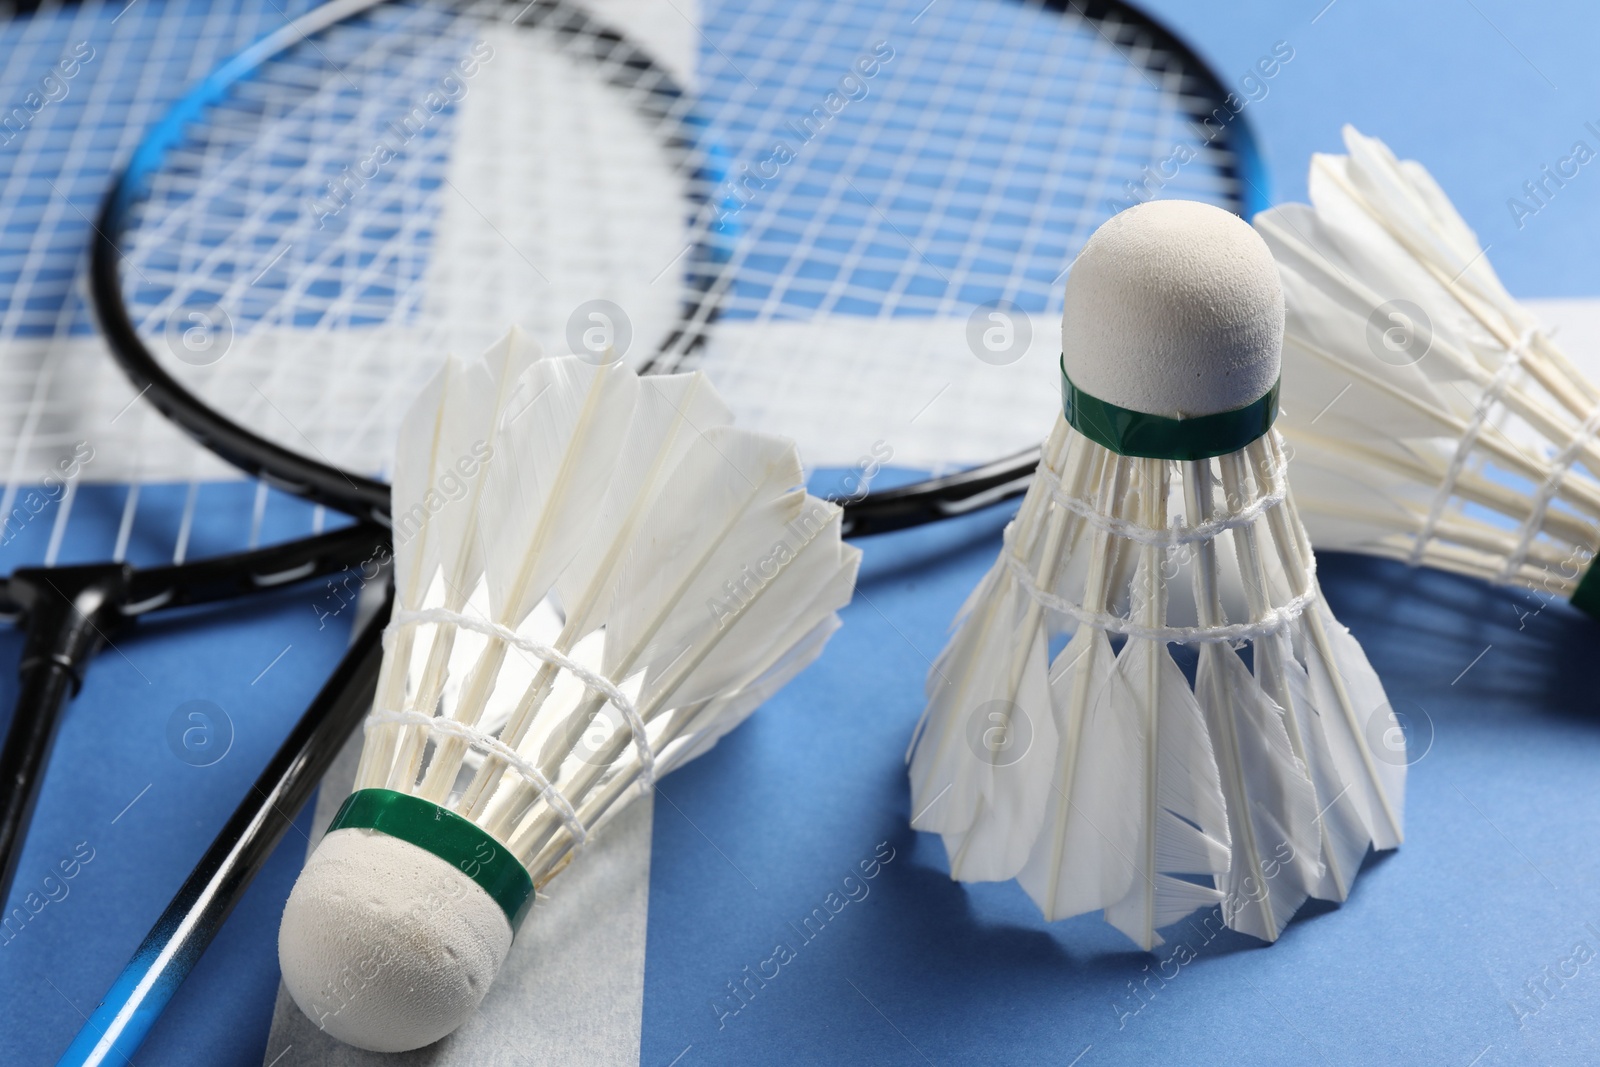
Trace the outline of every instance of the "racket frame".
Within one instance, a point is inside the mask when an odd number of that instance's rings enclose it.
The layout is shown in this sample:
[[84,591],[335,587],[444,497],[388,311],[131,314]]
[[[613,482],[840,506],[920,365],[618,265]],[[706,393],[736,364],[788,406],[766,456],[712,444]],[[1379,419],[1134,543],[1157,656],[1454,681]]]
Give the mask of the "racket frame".
[[19,663],[19,691],[0,753],[0,901],[7,901],[66,703],[81,689],[83,674],[92,658],[136,618],[152,612],[230,600],[345,571],[351,567],[387,559],[388,530],[371,523],[349,525],[318,536],[246,552],[180,564],[146,567],[117,563],[18,569],[0,584],[0,612],[22,620],[25,634],[24,652]]

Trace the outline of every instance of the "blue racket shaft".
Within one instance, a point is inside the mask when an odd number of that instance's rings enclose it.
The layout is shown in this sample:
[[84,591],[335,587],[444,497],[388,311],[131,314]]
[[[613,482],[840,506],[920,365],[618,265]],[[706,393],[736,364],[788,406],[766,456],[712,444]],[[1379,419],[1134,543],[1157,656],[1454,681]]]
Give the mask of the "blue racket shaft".
[[127,1064],[265,862],[370,706],[381,661],[381,635],[391,607],[388,602],[367,621],[346,654],[189,877],[57,1063],[59,1067]]

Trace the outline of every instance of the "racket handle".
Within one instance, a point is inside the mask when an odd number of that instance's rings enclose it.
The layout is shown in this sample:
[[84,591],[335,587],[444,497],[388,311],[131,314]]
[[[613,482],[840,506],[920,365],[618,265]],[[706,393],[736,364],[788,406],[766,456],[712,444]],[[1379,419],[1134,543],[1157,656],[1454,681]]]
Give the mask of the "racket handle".
[[21,569],[6,582],[7,598],[26,614],[27,638],[19,669],[20,686],[12,718],[0,756],[0,904],[7,903],[64,707],[81,685],[83,668],[106,643],[106,634],[121,622],[119,611],[132,572],[124,565],[98,565],[41,570]]
[[127,1064],[216,934],[372,703],[381,657],[381,637],[392,603],[388,600],[364,626],[331,676],[263,771],[249,795],[241,803],[59,1060],[58,1067]]

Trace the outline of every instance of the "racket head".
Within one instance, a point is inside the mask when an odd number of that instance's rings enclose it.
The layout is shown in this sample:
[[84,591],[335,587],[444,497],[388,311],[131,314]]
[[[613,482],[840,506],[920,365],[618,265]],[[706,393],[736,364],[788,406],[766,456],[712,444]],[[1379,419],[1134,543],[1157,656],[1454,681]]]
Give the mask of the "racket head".
[[516,322],[546,347],[595,359],[643,359],[673,341],[715,265],[727,258],[724,226],[688,237],[688,220],[722,176],[687,96],[649,56],[572,5],[491,0],[340,0],[234,56],[185,96],[146,137],[103,207],[91,275],[97,313],[121,364],[155,407],[224,459],[300,496],[364,517],[384,518],[388,510],[387,469],[400,413],[448,352],[476,354]]
[[1226,85],[1171,33],[1125,3],[981,1],[953,4],[908,0],[795,6],[730,0],[707,7],[704,31],[710,44],[699,90],[713,139],[731,153],[729,195],[710,202],[731,209],[741,233],[732,259],[713,284],[697,324],[707,323],[703,348],[663,354],[662,366],[703,366],[743,420],[795,437],[810,465],[958,470],[1038,444],[1059,411],[1056,333],[1065,273],[1089,234],[1116,210],[1157,196],[1203,200],[1247,216],[1267,202],[1266,182],[1246,112],[1246,89]]
[[277,9],[236,9],[203,0],[82,1],[50,3],[0,22],[0,91],[27,111],[4,128],[0,158],[0,259],[8,265],[0,296],[0,466],[6,477],[0,497],[0,569],[116,560],[146,567],[235,552],[316,534],[327,520],[317,507],[227,473],[226,483],[196,485],[191,479],[223,466],[145,407],[106,355],[81,283],[96,214],[115,175],[137,147],[143,131],[169,110],[184,91],[236,53],[312,5],[306,0],[290,0]]

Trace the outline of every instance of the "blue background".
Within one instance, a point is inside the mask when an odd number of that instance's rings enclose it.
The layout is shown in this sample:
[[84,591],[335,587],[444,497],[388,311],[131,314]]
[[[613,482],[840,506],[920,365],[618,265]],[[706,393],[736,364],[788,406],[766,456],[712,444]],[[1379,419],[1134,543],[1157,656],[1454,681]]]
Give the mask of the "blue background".
[[[1592,1064],[1600,1060],[1600,860],[1592,843],[1600,801],[1600,734],[1590,660],[1600,629],[1565,606],[1447,576],[1349,557],[1324,556],[1321,576],[1336,611],[1364,644],[1422,753],[1409,778],[1406,847],[1369,865],[1344,907],[1308,909],[1276,946],[1175,928],[1199,957],[1160,984],[1161,954],[1139,954],[1093,916],[1047,926],[1016,886],[950,883],[938,840],[910,832],[902,753],[921,706],[921,681],[958,605],[995,554],[1003,514],[868,541],[859,595],[825,657],[714,751],[664,782],[655,820],[642,1063],[1103,1064]],[[318,630],[315,588],[138,629],[98,659],[65,725],[17,883],[20,895],[84,840],[96,856],[0,953],[0,1061],[44,1063],[65,1045],[336,659],[347,635],[340,623]],[[1517,296],[1600,296],[1600,178],[1586,169],[1519,230],[1505,202],[1562,155],[1600,113],[1599,16],[1589,5],[1472,0],[1206,4],[1171,0],[1149,4],[1230,80],[1283,39],[1297,54],[1248,112],[1264,145],[1277,199],[1302,198],[1308,153],[1339,150],[1338,127],[1347,120],[1429,166],[1482,237]],[[292,833],[137,1057],[138,1064],[260,1064],[276,983],[275,922],[305,847]],[[233,722],[233,748],[212,767],[190,767],[167,747],[166,722],[180,703],[213,700]],[[815,939],[802,945],[793,928],[886,842],[894,857]],[[712,1002],[783,939],[797,955],[735,1014],[719,1018]],[[1547,1002],[1520,1018],[1510,1005],[1530,980],[1546,982]],[[1597,956],[1564,981],[1547,980],[1581,942]],[[0,663],[14,662],[21,640],[1,634]],[[9,706],[15,683],[0,674],[0,701]],[[292,651],[251,684],[284,645]]]

